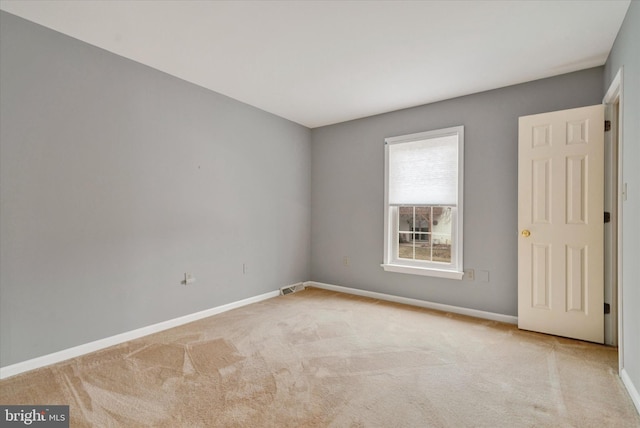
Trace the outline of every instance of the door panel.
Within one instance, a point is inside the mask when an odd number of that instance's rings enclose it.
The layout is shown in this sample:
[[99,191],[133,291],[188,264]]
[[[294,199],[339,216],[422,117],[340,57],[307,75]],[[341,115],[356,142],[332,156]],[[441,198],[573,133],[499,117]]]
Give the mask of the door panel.
[[604,167],[604,105],[588,107],[521,117],[519,123],[518,225],[520,232],[518,247],[518,320],[519,328],[600,343],[604,340],[603,235]]

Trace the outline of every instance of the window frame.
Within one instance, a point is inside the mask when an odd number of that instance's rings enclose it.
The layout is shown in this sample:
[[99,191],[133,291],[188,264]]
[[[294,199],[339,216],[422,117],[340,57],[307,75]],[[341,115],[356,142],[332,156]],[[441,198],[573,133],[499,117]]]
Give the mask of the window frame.
[[[381,265],[385,271],[445,278],[461,280],[464,276],[463,267],[463,208],[464,168],[464,125],[399,136],[386,138],[384,148],[385,152],[384,157],[384,261]],[[452,215],[454,219],[451,232],[451,263],[447,263],[406,259],[397,258],[398,238],[400,231],[398,225],[398,206],[389,206],[389,146],[396,144],[408,143],[444,137],[456,134],[458,138],[457,191],[457,203]],[[420,206],[437,206],[439,205],[424,204]]]

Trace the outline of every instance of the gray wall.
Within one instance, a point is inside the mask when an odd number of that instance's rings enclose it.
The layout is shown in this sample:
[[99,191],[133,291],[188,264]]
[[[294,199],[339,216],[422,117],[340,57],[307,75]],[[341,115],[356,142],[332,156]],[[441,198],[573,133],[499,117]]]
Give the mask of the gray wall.
[[623,181],[627,183],[628,191],[628,200],[623,202],[622,256],[623,272],[621,286],[623,295],[623,346],[624,368],[635,386],[636,391],[640,391],[640,238],[640,167],[640,48],[638,42],[640,38],[640,2],[632,1],[622,26],[606,64],[604,80],[604,90],[607,90],[620,67],[624,67],[623,76],[623,143],[622,147],[623,161],[622,169]]
[[[312,130],[312,193],[311,280],[509,315],[517,315],[517,137],[519,116],[602,103],[603,67],[583,71],[436,103]],[[489,282],[451,280],[386,272],[379,266],[383,259],[383,140],[388,137],[447,127],[465,125],[464,228],[464,264],[466,268],[489,271]],[[351,258],[348,267],[343,264],[343,256]]]
[[[2,12],[0,26],[0,157],[0,240],[0,362],[3,366],[273,290],[310,278],[310,130],[301,126]],[[185,271],[197,277],[194,285],[179,285]],[[242,264],[246,263],[249,271],[243,275]]]

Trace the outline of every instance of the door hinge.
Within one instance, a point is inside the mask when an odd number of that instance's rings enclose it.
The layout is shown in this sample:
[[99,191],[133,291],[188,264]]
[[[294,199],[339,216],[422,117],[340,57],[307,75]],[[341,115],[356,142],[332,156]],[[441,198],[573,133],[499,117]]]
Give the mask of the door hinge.
[[609,120],[605,120],[604,123],[604,131],[610,131],[611,129],[611,121]]
[[611,220],[610,212],[604,212],[604,223],[609,223]]
[[610,314],[610,304],[608,303],[604,303],[604,314]]

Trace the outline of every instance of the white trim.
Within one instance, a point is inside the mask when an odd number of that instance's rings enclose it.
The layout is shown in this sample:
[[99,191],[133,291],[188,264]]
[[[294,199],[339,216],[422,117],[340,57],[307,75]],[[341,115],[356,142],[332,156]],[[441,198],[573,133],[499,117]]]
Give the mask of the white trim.
[[617,299],[617,222],[618,217],[617,206],[618,191],[617,186],[617,151],[618,147],[617,130],[617,111],[615,104],[605,104],[605,124],[608,120],[611,124],[611,128],[604,135],[604,211],[612,214],[609,223],[604,225],[604,302],[610,304],[610,312],[604,316],[604,345],[617,347],[618,334]]
[[415,306],[446,312],[469,316],[479,318],[517,325],[517,317],[513,316],[460,307],[432,302],[416,299],[397,296],[381,293],[358,289],[311,281],[304,282],[305,287],[314,287],[343,293],[350,294]]
[[621,67],[616,74],[609,87],[603,99],[603,103],[611,103],[615,101],[622,92],[622,83],[623,67]]
[[624,333],[623,310],[623,242],[623,204],[624,200],[623,193],[624,184],[623,171],[623,146],[624,148],[623,121],[624,98],[623,83],[624,67],[620,67],[610,85],[603,99],[603,104],[612,104],[618,101],[617,134],[617,147],[618,151],[617,168],[617,182],[618,186],[617,205],[617,297],[618,335],[618,368],[620,374],[624,371]]
[[25,361],[4,367],[0,367],[0,379],[2,379],[28,371],[43,367],[103,349],[112,346],[185,324],[205,318],[227,311],[275,297],[279,296],[279,290],[276,290],[256,296],[180,317],[105,338]]
[[442,270],[424,267],[420,267],[407,265],[387,264],[381,264],[381,266],[385,271],[392,272],[410,274],[444,278],[461,280],[464,276],[464,272],[446,270]]
[[385,138],[385,144],[393,144],[413,142],[423,140],[448,136],[453,135],[460,135],[460,132],[463,132],[464,125],[428,131],[404,135],[392,137]]
[[639,414],[640,412],[640,394],[638,390],[629,376],[625,369],[620,370],[620,377],[632,400]]

